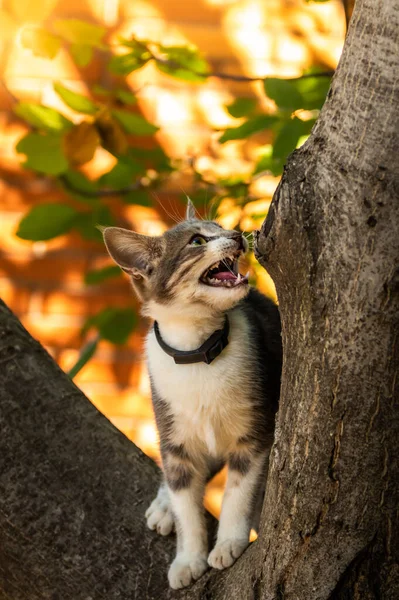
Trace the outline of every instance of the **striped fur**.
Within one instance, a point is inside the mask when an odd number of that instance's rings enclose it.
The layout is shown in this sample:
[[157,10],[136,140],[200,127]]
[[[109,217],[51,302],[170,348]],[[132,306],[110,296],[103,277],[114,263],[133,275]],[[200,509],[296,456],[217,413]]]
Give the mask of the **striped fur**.
[[[208,267],[244,245],[236,231],[226,231],[214,222],[196,220],[191,212],[188,220],[179,224],[159,238],[149,238],[117,228],[107,228],[104,232],[105,243],[113,259],[131,275],[133,286],[143,302],[142,314],[157,320],[162,337],[171,346],[181,350],[192,350],[200,346],[214,331],[222,326],[227,312],[230,323],[229,344],[211,365],[203,363],[177,365],[160,347],[151,328],[147,336],[146,347],[154,409],[159,436],[165,480],[146,514],[148,526],[167,536],[175,526],[177,534],[177,555],[169,570],[169,581],[172,588],[184,587],[199,577],[209,565],[219,569],[230,566],[248,545],[250,528],[258,521],[266,479],[269,453],[272,441],[279,393],[281,365],[281,343],[279,313],[274,304],[255,290],[244,285],[227,289],[214,288],[200,283],[200,277]],[[228,477],[216,544],[209,555],[202,499],[206,482],[222,465],[228,463]],[[189,243],[195,234],[206,236],[207,243],[196,248]]]

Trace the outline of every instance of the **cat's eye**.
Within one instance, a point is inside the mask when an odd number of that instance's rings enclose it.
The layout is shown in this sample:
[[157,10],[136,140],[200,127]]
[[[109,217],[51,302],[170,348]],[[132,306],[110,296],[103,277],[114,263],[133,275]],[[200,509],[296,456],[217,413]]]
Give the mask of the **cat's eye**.
[[195,246],[199,246],[204,245],[208,242],[201,236],[197,235],[192,238],[190,242],[190,245]]

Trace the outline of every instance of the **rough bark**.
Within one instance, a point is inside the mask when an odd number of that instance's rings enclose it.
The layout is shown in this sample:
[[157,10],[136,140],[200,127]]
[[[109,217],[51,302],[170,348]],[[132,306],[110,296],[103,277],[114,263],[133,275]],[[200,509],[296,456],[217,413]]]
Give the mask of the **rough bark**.
[[391,600],[398,598],[398,525],[396,517],[398,467],[395,444],[397,437],[397,399],[399,283],[398,125],[399,9],[397,0],[357,0],[343,54],[324,108],[308,142],[291,156],[266,221],[257,240],[257,255],[272,275],[277,286],[283,323],[284,365],[281,400],[260,535],[233,567],[222,573],[209,572],[189,590],[172,593],[167,587],[166,572],[173,553],[174,540],[161,539],[146,529],[142,512],[154,493],[158,468],[103,418],[4,307],[0,307],[0,600],[90,600],[182,598],[186,600]]
[[398,472],[396,443],[398,438],[397,401],[399,282],[399,121],[398,117],[399,95],[399,6],[396,0],[360,0],[356,4],[344,52],[321,115],[308,142],[291,156],[258,241],[258,259],[267,267],[276,284],[283,322],[284,367],[281,402],[259,551],[265,557],[262,567],[262,599],[398,598],[399,588],[397,555],[399,544],[396,513]]
[[154,494],[159,477],[158,468],[101,415],[37,342],[33,340],[1,302],[0,307],[0,600],[106,600],[134,598],[159,600],[167,588],[167,566],[173,556],[174,539],[167,540],[151,534],[145,527],[144,512]]

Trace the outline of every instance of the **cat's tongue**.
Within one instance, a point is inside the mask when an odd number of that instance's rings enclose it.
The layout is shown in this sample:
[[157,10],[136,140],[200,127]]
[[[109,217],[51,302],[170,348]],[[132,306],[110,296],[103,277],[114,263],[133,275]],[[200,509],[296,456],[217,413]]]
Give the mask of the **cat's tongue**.
[[212,277],[214,278],[221,281],[235,281],[237,278],[235,274],[231,272],[227,271],[222,271],[217,273]]

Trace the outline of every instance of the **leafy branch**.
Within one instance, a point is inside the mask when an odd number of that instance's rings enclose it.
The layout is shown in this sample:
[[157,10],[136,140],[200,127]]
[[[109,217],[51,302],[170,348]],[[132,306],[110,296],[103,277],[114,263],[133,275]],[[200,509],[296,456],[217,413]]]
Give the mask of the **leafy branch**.
[[[62,112],[41,104],[19,102],[10,94],[15,114],[30,126],[30,130],[17,144],[16,151],[25,156],[24,167],[58,183],[71,196],[67,202],[57,201],[33,206],[19,223],[17,234],[20,238],[33,241],[46,240],[74,231],[90,241],[100,241],[101,237],[96,225],[115,225],[114,206],[109,200],[117,195],[124,204],[152,205],[150,192],[160,186],[183,165],[190,168],[193,184],[190,195],[197,208],[204,208],[209,202],[216,207],[225,200],[244,214],[247,203],[259,199],[251,191],[252,182],[264,175],[280,176],[288,155],[306,140],[325,100],[333,71],[311,70],[291,79],[239,75],[213,71],[195,46],[169,46],[155,42],[136,39],[120,39],[115,49],[104,43],[106,28],[74,19],[58,19],[48,27],[26,26],[21,35],[21,43],[37,56],[51,60],[65,46],[79,67],[86,67],[97,51],[109,55],[108,70],[114,77],[109,90],[97,85],[91,88],[90,97],[80,94],[59,82],[53,84],[55,93],[78,118],[68,118]],[[240,119],[239,124],[218,132],[219,147],[231,141],[245,141],[254,135],[262,134],[263,144],[258,149],[258,157],[251,172],[245,176],[208,177],[198,169],[197,157],[190,157],[179,164],[170,160],[160,147],[149,147],[158,127],[149,121],[136,109],[137,93],[130,90],[125,81],[127,75],[146,66],[150,61],[162,73],[180,80],[201,84],[211,77],[239,82],[262,81],[264,95],[274,102],[274,108],[267,115],[262,109],[258,98],[237,98],[224,108],[233,118]],[[73,377],[95,353],[100,340],[123,344],[136,325],[136,315],[131,309],[115,308],[102,311],[88,319],[82,333],[85,337],[89,329],[94,329],[97,335],[83,347],[77,362],[70,372]],[[101,147],[114,157],[113,167],[95,180],[88,179],[83,169]],[[85,285],[97,285],[109,278],[121,276],[121,271],[113,265],[85,273]]]

